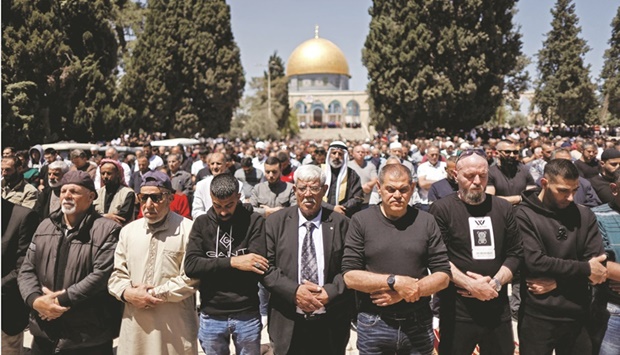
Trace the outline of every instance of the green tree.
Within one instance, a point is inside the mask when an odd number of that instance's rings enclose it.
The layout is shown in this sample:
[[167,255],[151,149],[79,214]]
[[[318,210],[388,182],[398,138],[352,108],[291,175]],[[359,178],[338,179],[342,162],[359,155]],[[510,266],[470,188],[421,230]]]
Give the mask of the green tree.
[[42,143],[65,139],[85,141],[116,134],[113,108],[117,42],[110,25],[111,13],[111,4],[106,1],[69,0],[61,2],[49,0],[10,0],[2,3],[2,129],[3,143],[22,147],[37,143]]
[[233,111],[238,106],[245,84],[239,51],[231,30],[229,6],[222,0],[202,1],[180,0],[151,0],[149,4],[145,30],[138,38],[127,72],[121,82],[122,94],[121,118],[125,127],[166,132],[171,136],[186,136],[198,133],[214,136],[229,131]]
[[370,80],[368,86],[371,114],[379,130],[393,124],[400,130],[411,133],[420,129],[429,129],[438,127],[467,128],[483,123],[491,118],[502,103],[507,80],[512,73],[516,80],[528,77],[514,72],[521,54],[521,37],[512,22],[515,0],[463,0],[459,1],[441,0],[421,0],[402,2],[375,0],[369,11],[372,18],[362,57],[363,63],[368,69]]
[[609,42],[610,47],[606,51],[604,55],[605,60],[601,75],[603,83],[601,90],[604,98],[604,104],[612,119],[616,120],[620,120],[620,7],[619,7],[616,15],[612,22],[612,33]]
[[552,28],[547,34],[542,48],[538,53],[538,80],[536,84],[533,103],[539,108],[543,118],[552,123],[580,124],[585,123],[597,105],[597,100],[595,94],[595,85],[591,82],[589,72],[591,66],[584,64],[584,58],[589,49],[585,41],[579,37],[581,29],[578,25],[578,18],[575,13],[575,7],[571,0],[558,0],[551,12],[553,16]]

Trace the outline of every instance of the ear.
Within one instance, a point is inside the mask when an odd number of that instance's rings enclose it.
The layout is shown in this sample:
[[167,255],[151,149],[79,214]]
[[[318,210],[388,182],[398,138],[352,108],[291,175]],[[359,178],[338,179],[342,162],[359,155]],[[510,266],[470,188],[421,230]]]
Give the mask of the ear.
[[456,169],[454,169],[450,171],[450,173],[454,178],[455,179],[457,178],[458,172]]
[[540,180],[540,184],[543,189],[546,189],[548,185],[548,179],[547,179],[544,177],[543,176]]

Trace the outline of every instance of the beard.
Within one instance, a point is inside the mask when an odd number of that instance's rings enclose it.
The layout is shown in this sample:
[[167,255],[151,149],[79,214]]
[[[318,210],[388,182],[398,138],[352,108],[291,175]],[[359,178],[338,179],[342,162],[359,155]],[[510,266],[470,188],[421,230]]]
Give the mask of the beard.
[[511,158],[500,158],[501,166],[504,167],[511,169],[516,169],[517,165],[518,167],[519,162],[517,159]]
[[460,194],[464,202],[470,205],[477,205],[483,202],[485,198],[486,195],[484,190],[480,191],[461,191]]
[[74,214],[76,211],[76,206],[74,202],[72,201],[63,200],[61,203],[61,210],[63,214],[70,215]]
[[335,169],[337,169],[343,166],[343,161],[338,159],[333,159],[329,161],[330,166]]
[[57,188],[61,186],[61,182],[57,180],[54,180],[48,179],[48,183],[51,188]]

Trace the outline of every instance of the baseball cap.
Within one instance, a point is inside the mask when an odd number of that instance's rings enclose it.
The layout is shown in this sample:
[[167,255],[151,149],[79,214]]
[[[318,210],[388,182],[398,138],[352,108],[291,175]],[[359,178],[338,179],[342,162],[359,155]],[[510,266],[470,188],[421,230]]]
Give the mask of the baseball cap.
[[141,187],[147,186],[151,186],[162,187],[172,191],[172,185],[170,179],[168,175],[158,170],[150,171],[144,174],[142,180]]

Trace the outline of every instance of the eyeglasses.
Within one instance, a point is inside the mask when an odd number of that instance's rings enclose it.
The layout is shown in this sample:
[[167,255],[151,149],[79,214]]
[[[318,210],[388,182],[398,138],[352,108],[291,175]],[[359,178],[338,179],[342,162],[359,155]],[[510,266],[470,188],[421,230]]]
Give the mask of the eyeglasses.
[[470,156],[474,154],[478,155],[486,159],[486,153],[481,149],[465,149],[467,150],[463,150],[459,155],[456,161],[456,163],[460,162],[458,161],[466,157]]
[[519,150],[500,150],[500,152],[502,152],[506,154],[506,155],[510,155],[510,154],[514,155],[518,155],[519,154]]
[[318,194],[322,189],[322,187],[320,186],[296,186],[296,190],[303,194],[309,191],[313,194]]
[[567,230],[564,226],[560,226],[558,229],[557,236],[555,237],[559,240],[566,240],[567,238]]
[[152,194],[144,194],[140,193],[139,195],[138,193],[138,198],[141,203],[145,203],[148,201],[149,197],[153,203],[159,203],[164,199],[166,195],[169,195],[166,193]]

